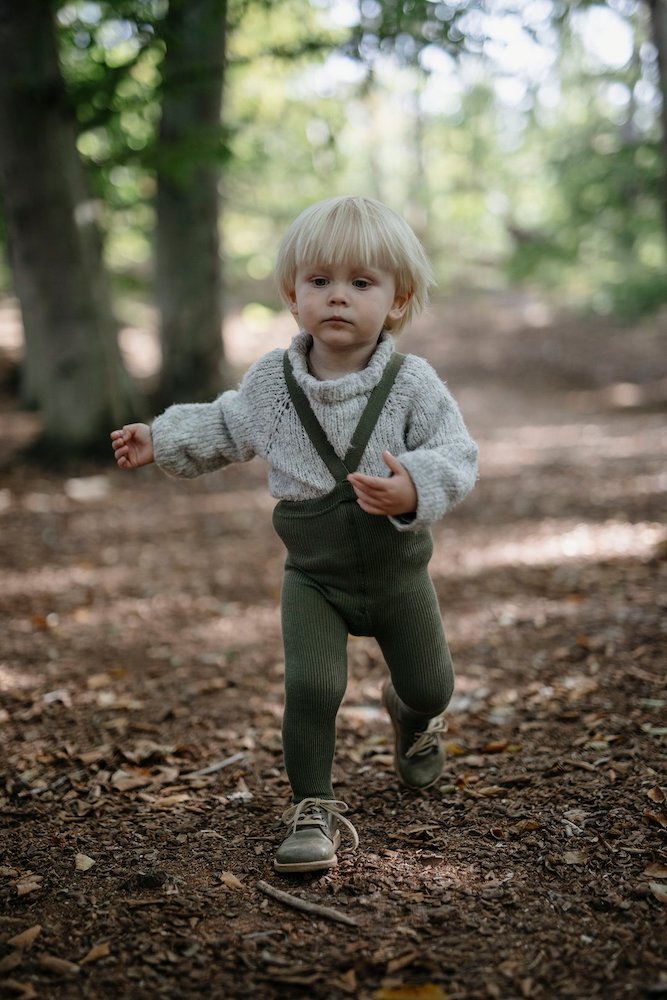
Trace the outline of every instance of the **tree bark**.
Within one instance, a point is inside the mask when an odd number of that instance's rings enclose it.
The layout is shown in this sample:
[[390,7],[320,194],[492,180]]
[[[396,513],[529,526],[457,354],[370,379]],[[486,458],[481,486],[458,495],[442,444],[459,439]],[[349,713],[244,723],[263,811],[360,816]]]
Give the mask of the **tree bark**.
[[661,111],[663,159],[663,177],[662,200],[665,237],[667,241],[667,0],[648,0],[650,15],[652,39],[657,51],[657,57],[662,104]]
[[219,187],[222,150],[221,108],[224,76],[227,3],[222,0],[171,0],[163,28],[166,50],[163,74],[162,115],[158,143],[156,217],[156,280],[163,362],[158,397],[163,406],[173,402],[213,399],[227,382],[222,334],[223,307],[219,224],[220,206]]
[[74,116],[67,102],[57,54],[57,45],[51,4],[45,0],[0,0],[0,177],[10,248],[10,261],[15,289],[21,306],[25,343],[23,397],[43,411],[42,445],[60,453],[83,452],[108,447],[108,430],[132,415],[136,402],[133,389],[122,365],[94,205],[88,193],[77,150]]

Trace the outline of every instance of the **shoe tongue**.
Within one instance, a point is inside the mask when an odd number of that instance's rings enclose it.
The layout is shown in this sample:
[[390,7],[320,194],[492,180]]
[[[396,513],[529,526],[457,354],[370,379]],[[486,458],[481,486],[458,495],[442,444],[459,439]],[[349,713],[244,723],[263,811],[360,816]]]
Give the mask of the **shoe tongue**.
[[324,827],[328,827],[327,817],[325,813],[321,808],[314,807],[304,811],[300,816],[298,822],[304,825],[318,825]]

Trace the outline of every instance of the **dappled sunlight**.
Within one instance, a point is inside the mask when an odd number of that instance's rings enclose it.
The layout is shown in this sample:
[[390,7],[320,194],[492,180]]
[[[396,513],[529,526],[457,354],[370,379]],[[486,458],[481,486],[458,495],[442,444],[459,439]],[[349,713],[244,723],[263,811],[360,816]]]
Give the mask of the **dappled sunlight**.
[[551,519],[533,523],[524,522],[519,529],[506,528],[499,540],[497,531],[491,529],[485,537],[477,537],[476,544],[465,548],[457,546],[455,536],[451,536],[453,545],[447,543],[448,532],[444,533],[446,543],[436,548],[431,564],[433,575],[446,577],[455,574],[474,574],[489,567],[554,565],[571,561],[588,562],[630,557],[641,559],[649,558],[657,547],[667,536],[666,528],[656,523],[642,523],[634,524],[612,520],[603,523],[565,522]]
[[[577,594],[570,594],[559,599],[538,595],[517,592],[511,599],[494,599],[488,594],[483,601],[470,600],[467,607],[456,606],[455,613],[450,612],[446,599],[441,603],[447,634],[455,656],[458,648],[481,642],[495,629],[514,629],[519,625],[528,625],[539,631],[548,622],[560,622],[563,630],[572,630],[577,617],[581,615],[582,598]],[[469,662],[466,671],[470,669]]]
[[0,299],[0,350],[7,354],[13,361],[18,361],[22,353],[23,345],[23,335],[20,308],[16,299],[10,296],[3,295]]
[[230,363],[240,368],[245,368],[270,350],[288,347],[297,330],[297,326],[292,315],[285,310],[276,313],[256,303],[250,303],[240,310],[226,317],[224,328],[225,354]]
[[[5,663],[0,663],[0,693],[10,693],[13,691],[30,689],[40,685],[42,678],[35,673],[27,670],[24,667],[16,668],[12,667]],[[0,710],[0,722],[2,722],[2,716]]]
[[274,645],[276,660],[281,660],[283,654],[280,630],[280,613],[277,604],[268,606],[229,604],[225,605],[221,613],[207,622],[201,622],[188,631],[191,639],[224,649],[233,649],[235,653],[266,643]]
[[2,584],[3,597],[32,596],[40,594],[64,595],[76,588],[88,589],[102,587],[106,590],[110,590],[128,585],[136,578],[136,567],[130,566],[105,567],[97,565],[63,567],[54,565],[49,565],[20,572],[11,570],[3,571]]
[[495,888],[514,879],[514,872],[509,870],[499,870],[486,871],[478,864],[466,864],[453,862],[444,854],[439,852],[440,846],[432,848],[411,849],[402,845],[401,841],[406,841],[421,831],[428,833],[428,829],[416,819],[414,824],[407,823],[404,833],[392,837],[391,844],[381,857],[381,861],[391,872],[394,879],[406,878],[416,887],[427,888],[430,893],[451,890],[478,892],[482,890]]
[[645,419],[639,427],[635,424],[613,428],[607,424],[591,422],[556,424],[525,425],[513,428],[497,427],[491,437],[485,437],[480,443],[481,460],[483,477],[503,474],[508,468],[515,470],[520,467],[546,465],[560,458],[569,466],[582,466],[601,465],[611,459],[654,458],[664,452],[667,445],[667,433],[663,420],[654,417],[653,426]]
[[159,338],[156,330],[152,327],[125,326],[119,333],[119,344],[124,362],[129,373],[134,377],[139,379],[152,377],[160,371],[162,360]]
[[199,514],[230,514],[245,520],[248,515],[257,513],[268,516],[268,521],[276,502],[269,494],[264,483],[253,489],[238,489],[202,494],[181,495],[175,498],[173,503],[174,511],[180,515],[186,515],[191,518]]

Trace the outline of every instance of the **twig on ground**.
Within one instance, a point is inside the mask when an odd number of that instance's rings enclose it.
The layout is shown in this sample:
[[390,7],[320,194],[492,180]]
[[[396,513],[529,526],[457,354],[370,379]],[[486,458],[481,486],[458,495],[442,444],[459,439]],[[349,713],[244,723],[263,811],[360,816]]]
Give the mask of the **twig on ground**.
[[595,773],[597,769],[595,766],[586,761],[581,760],[573,758],[569,758],[568,762],[573,766],[582,770]]
[[182,775],[182,779],[194,779],[212,774],[242,760],[246,756],[244,752],[239,752],[199,770]]
[[256,883],[256,887],[263,893],[286,905],[311,914],[333,920],[351,926],[357,926],[358,922],[353,918],[329,907],[309,902],[272,886],[261,880]]

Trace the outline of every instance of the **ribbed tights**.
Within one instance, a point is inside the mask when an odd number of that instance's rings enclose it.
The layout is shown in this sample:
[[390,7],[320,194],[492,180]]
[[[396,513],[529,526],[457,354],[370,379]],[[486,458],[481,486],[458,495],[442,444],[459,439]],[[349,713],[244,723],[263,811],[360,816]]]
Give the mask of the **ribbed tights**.
[[[336,716],[347,687],[347,641],[349,632],[345,611],[325,598],[316,584],[298,570],[288,569],[285,575],[282,599],[283,631],[286,665],[286,698],[283,725],[284,759],[295,803],[306,797],[333,798],[332,769],[336,739]],[[414,714],[414,721],[426,720],[441,713],[451,698],[454,682],[453,668],[432,583],[425,570],[408,592],[386,592],[376,608],[368,608],[374,627],[373,631],[387,663],[395,689],[401,700]]]

